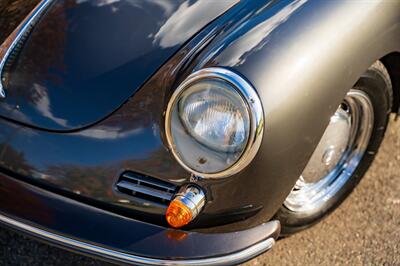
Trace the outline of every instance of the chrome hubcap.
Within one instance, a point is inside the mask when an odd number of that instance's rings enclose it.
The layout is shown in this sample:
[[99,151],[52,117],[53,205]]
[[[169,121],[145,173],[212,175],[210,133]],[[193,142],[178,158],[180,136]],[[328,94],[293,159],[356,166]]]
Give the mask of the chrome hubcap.
[[352,89],[346,96],[344,100],[330,120],[330,122],[325,132],[311,158],[295,186],[283,204],[290,210],[296,212],[313,212],[317,211],[340,190],[354,172],[367,148],[373,127],[374,119],[373,106],[367,94],[360,90]]

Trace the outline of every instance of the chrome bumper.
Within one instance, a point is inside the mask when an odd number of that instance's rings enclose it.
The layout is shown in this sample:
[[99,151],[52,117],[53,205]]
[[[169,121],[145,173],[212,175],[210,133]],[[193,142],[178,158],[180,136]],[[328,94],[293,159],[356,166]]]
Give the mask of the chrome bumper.
[[192,259],[176,259],[172,260],[143,257],[125,253],[83,242],[66,237],[28,225],[0,214],[0,222],[27,233],[40,238],[68,248],[93,255],[103,257],[115,261],[115,260],[126,263],[130,263],[136,265],[216,265],[232,265],[244,262],[272,248],[275,243],[275,239],[271,237],[264,240],[256,244],[236,253],[216,257]]

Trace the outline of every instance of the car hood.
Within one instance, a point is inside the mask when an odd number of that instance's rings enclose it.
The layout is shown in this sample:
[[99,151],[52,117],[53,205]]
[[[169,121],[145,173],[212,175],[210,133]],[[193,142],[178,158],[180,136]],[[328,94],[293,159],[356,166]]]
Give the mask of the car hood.
[[57,131],[69,131],[88,126],[102,119],[114,111],[139,89],[180,47],[205,26],[232,6],[237,1],[186,0],[188,1],[167,0],[55,0],[35,25],[33,29],[8,59],[4,75],[4,86],[7,96],[0,101],[0,116],[38,128]]

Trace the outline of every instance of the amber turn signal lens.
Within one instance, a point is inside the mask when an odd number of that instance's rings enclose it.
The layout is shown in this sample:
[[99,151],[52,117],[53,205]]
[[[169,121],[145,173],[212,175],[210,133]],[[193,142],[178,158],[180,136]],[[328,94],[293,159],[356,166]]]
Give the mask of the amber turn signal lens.
[[200,213],[202,209],[205,204],[205,195],[199,186],[188,185],[182,187],[175,197],[171,202],[166,212],[166,219],[169,225],[175,228],[178,228],[188,224]]
[[183,226],[189,223],[192,219],[192,215],[191,211],[188,207],[178,200],[173,200],[170,204],[166,212],[166,219],[169,225],[170,225],[175,228],[178,228]]

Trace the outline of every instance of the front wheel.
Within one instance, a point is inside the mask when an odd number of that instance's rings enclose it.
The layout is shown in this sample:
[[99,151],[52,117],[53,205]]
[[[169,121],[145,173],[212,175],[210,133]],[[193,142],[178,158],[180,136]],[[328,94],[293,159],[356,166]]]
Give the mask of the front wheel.
[[392,97],[392,88],[389,75],[383,64],[378,60],[363,74],[355,85],[347,94],[335,113],[331,118],[328,126],[316,149],[296,184],[275,216],[281,221],[283,235],[291,234],[311,226],[335,209],[351,192],[361,179],[369,167],[383,139],[391,109]]

